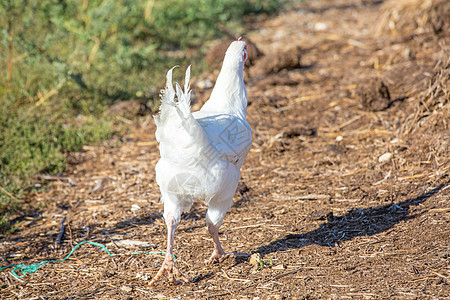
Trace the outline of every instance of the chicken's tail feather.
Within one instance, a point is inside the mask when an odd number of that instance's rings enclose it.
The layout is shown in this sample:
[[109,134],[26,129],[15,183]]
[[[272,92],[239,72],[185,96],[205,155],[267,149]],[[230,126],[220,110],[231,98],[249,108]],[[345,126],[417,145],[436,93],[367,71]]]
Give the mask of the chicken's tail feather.
[[162,111],[167,105],[171,106],[175,106],[175,91],[173,87],[172,81],[172,77],[173,69],[179,66],[174,66],[167,72],[165,89],[161,91],[160,96],[161,100],[161,104],[162,104],[160,108]]
[[[191,101],[190,100],[191,93],[189,81],[190,81],[190,70],[191,66],[188,66],[185,75],[184,92],[179,84],[180,83],[176,83],[176,96],[177,100],[175,104],[176,111],[182,122],[184,129],[192,136],[194,136],[198,129],[199,125],[191,113],[190,108]],[[170,80],[170,85],[172,84]]]
[[176,104],[176,108],[178,113],[183,120],[187,119],[191,113],[190,112],[190,97],[191,91],[187,88],[186,90],[186,84],[184,92],[182,90],[179,84],[177,82],[176,84],[176,93],[178,101]]
[[198,157],[205,147],[209,146],[209,139],[204,129],[194,117],[190,110],[190,97],[191,93],[189,84],[190,74],[190,65],[186,71],[184,87],[184,91],[178,83],[173,88],[172,79],[172,74],[173,68],[168,71],[165,89],[161,91],[161,100],[160,113],[155,118],[157,127],[156,134],[156,138],[160,144],[160,153],[166,160],[175,164],[194,165],[198,163]]
[[182,125],[189,135],[193,137],[203,132],[198,123],[190,112],[190,106],[191,102],[190,99],[191,93],[189,81],[190,81],[190,77],[191,65],[186,69],[184,87],[184,92],[178,83],[176,83],[176,90],[173,86],[172,77],[173,69],[178,66],[175,66],[167,72],[165,89],[161,91],[161,99],[160,114],[154,118],[158,127],[167,122],[173,122],[177,119],[181,120]]
[[172,77],[173,69],[177,67],[177,66],[172,67],[167,73],[166,78],[166,84],[164,89],[160,91],[161,104],[159,108],[159,114],[154,116],[157,127],[159,127],[168,120],[171,119],[170,115],[172,115],[174,111],[175,103],[175,93],[172,82]]

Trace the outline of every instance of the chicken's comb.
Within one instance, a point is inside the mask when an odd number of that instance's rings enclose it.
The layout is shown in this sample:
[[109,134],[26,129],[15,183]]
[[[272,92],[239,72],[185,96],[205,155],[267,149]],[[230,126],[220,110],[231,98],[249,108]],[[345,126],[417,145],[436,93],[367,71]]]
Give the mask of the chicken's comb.
[[244,38],[240,37],[239,36],[238,41],[242,41],[243,39]]

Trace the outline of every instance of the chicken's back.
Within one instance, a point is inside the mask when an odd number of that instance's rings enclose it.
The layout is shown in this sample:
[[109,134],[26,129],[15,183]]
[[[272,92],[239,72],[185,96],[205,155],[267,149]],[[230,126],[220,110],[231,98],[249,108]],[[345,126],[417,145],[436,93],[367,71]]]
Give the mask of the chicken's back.
[[[173,155],[165,155],[161,151],[161,158],[156,167],[156,179],[162,191],[162,200],[174,202],[174,207],[181,207],[183,211],[187,211],[194,199],[204,199],[207,204],[212,200],[219,201],[233,198],[240,176],[240,169],[249,151],[251,144],[251,131],[247,121],[232,115],[223,114],[215,115],[209,115],[203,112],[197,112],[192,114],[200,125],[207,137],[208,141],[206,145],[197,145],[194,141],[190,143],[175,143],[178,152],[191,153],[199,149],[194,160],[186,160],[185,165],[179,158],[172,160]],[[162,149],[166,149],[161,141]]]

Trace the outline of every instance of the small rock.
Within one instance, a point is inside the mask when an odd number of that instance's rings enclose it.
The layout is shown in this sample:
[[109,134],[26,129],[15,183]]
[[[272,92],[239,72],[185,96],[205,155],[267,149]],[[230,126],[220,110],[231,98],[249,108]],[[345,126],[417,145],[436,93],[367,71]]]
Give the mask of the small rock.
[[378,162],[381,163],[386,163],[390,161],[392,157],[392,153],[388,153],[390,152],[386,153],[382,155],[378,158]]
[[127,286],[123,286],[122,285],[121,290],[127,293],[131,292],[132,290],[132,288]]
[[322,31],[328,29],[328,25],[325,23],[321,22],[317,22],[316,24],[315,22],[314,29],[318,31]]
[[134,212],[139,210],[142,208],[137,204],[133,204],[131,208],[131,211]]
[[249,263],[252,265],[257,266],[258,266],[260,261],[261,261],[261,255],[259,253],[255,253],[251,255]]
[[336,139],[337,142],[339,142],[343,140],[343,137],[341,136],[337,136]]

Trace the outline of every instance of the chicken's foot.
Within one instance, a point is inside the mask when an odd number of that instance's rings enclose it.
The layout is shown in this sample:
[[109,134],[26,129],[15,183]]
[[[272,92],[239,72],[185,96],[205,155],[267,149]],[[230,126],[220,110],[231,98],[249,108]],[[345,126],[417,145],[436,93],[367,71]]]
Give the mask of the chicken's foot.
[[189,281],[178,269],[174,264],[173,249],[173,245],[174,235],[177,225],[174,221],[173,216],[169,214],[166,222],[168,231],[167,249],[164,261],[161,267],[158,272],[150,282],[149,285],[151,286],[166,272],[170,283],[175,284],[180,283],[175,279],[175,275],[181,279],[185,283],[189,283]]
[[212,237],[214,244],[214,250],[209,260],[206,260],[206,264],[210,265],[212,264],[221,262],[230,255],[234,255],[234,253],[232,252],[226,253],[223,249],[220,242],[219,237],[219,228],[215,226],[212,224],[208,224],[208,230]]

